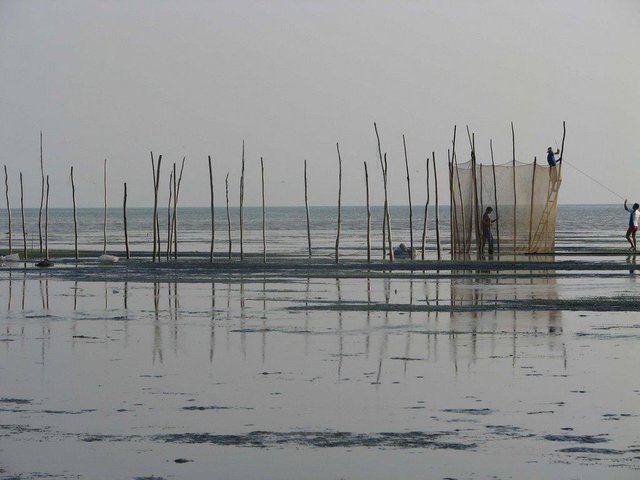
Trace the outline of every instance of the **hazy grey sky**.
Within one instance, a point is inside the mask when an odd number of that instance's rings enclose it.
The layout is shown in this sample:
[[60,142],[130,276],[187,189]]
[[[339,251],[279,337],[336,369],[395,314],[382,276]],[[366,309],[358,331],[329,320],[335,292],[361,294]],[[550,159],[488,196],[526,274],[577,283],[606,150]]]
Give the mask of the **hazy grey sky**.
[[[246,141],[246,203],[260,204],[259,159],[264,156],[267,184],[267,202],[272,205],[303,205],[303,160],[308,160],[311,204],[334,205],[337,193],[337,141],[344,161],[345,204],[365,204],[363,161],[369,163],[373,201],[380,204],[382,196],[373,122],[377,122],[391,166],[391,204],[407,203],[401,134],[406,134],[415,204],[424,202],[425,159],[434,151],[438,162],[441,190],[447,198],[446,157],[455,124],[459,127],[459,159],[468,158],[467,124],[475,134],[479,160],[489,161],[489,139],[493,139],[497,163],[511,160],[511,121],[515,123],[518,161],[544,160],[546,147],[561,142],[563,119],[567,122],[566,160],[634,202],[640,200],[640,2],[632,0],[335,1],[24,1],[0,0],[0,163],[8,166],[13,205],[19,202],[18,172],[24,172],[28,206],[39,205],[39,131],[44,133],[45,170],[51,177],[51,206],[70,206],[69,168],[74,165],[79,206],[99,206],[102,202],[102,161],[108,158],[110,206],[121,205],[123,181],[128,183],[130,206],[152,205],[152,186],[149,151],[163,155],[163,190],[168,182],[169,165],[187,156],[180,205],[209,205],[207,154],[214,158],[217,203],[222,206],[225,174],[230,171],[231,194],[236,205],[242,141]],[[614,203],[620,199],[566,164],[560,199],[561,203]]]

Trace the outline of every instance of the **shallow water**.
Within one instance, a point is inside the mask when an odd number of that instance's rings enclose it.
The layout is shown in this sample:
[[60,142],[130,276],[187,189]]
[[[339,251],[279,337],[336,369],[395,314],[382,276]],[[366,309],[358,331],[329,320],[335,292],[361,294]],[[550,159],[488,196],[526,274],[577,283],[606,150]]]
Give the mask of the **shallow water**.
[[[640,387],[638,378],[640,323],[633,297],[637,291],[636,272],[585,270],[581,271],[537,271],[538,276],[488,275],[480,271],[381,278],[289,275],[229,273],[210,276],[213,282],[87,281],[31,269],[0,270],[0,319],[0,478],[229,479],[541,478],[637,478],[640,473]],[[544,310],[535,301],[541,300],[561,306]]]

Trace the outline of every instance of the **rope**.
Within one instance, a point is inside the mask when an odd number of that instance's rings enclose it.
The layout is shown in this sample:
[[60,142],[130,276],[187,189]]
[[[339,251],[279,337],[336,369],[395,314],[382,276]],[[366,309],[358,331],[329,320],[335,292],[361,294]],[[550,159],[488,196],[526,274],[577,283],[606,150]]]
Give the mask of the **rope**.
[[562,164],[566,163],[579,172],[608,191],[622,200],[626,200],[621,196],[619,194],[608,187],[599,181],[577,167],[566,160],[562,158]]

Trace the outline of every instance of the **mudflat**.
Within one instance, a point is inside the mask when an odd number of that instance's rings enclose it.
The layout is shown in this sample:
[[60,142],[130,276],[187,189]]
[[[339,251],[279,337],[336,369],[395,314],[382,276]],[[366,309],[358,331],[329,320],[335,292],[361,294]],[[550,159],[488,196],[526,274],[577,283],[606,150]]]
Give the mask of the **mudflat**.
[[141,258],[104,266],[89,258],[78,261],[63,259],[50,269],[38,269],[29,264],[7,264],[0,269],[0,412],[0,478],[231,479],[541,478],[636,478],[640,473],[640,348],[640,322],[635,257],[612,253],[597,256],[578,253],[559,257],[470,260],[374,262],[277,257],[264,264],[258,259],[213,262],[194,257],[156,264]]

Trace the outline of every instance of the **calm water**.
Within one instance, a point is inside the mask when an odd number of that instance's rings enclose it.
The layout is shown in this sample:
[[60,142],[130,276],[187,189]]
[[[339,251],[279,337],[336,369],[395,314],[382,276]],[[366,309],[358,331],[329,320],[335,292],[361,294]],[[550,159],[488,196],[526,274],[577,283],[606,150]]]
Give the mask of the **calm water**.
[[[69,264],[42,271],[29,262],[0,265],[0,479],[247,480],[293,480],[311,478],[324,480],[449,479],[637,479],[640,471],[640,381],[638,376],[640,328],[636,304],[639,287],[635,256],[621,252],[606,259],[619,269],[597,270],[592,257],[585,258],[583,269],[559,270],[389,271],[382,276],[353,271],[339,279],[331,273],[301,271],[223,271],[205,261],[205,273],[193,278],[158,274],[145,259],[102,266],[88,259],[77,268]],[[623,238],[627,217],[621,206],[560,207],[557,246],[625,247]],[[304,208],[269,209],[268,251],[306,253],[306,224]],[[183,209],[180,214],[181,249],[208,252],[208,209]],[[335,239],[335,210],[312,208],[314,249],[318,255],[331,255]],[[364,257],[363,208],[344,210],[344,255]],[[102,250],[102,211],[84,210],[80,212],[81,247]],[[70,248],[73,240],[70,210],[51,211],[51,246]],[[129,211],[132,242],[137,251],[149,251],[150,209]],[[261,252],[261,210],[247,209],[246,251]],[[116,209],[109,224],[110,251],[122,250]],[[217,213],[221,256],[226,251],[226,217]],[[392,210],[397,240],[402,239],[403,207]],[[126,276],[133,263],[143,272],[133,282]],[[29,230],[37,232],[37,212],[29,211]],[[443,232],[448,232],[447,215],[443,208]],[[78,281],[80,271],[93,272]]]
[[[560,205],[558,211],[556,234],[558,250],[569,247],[625,248],[624,234],[627,223],[627,214],[621,205]],[[307,255],[306,213],[304,207],[273,207],[266,210],[267,252]],[[181,208],[178,215],[178,231],[179,251],[187,251],[208,253],[211,228],[210,210],[206,208]],[[341,256],[366,257],[366,207],[343,207],[341,242]],[[330,207],[311,207],[310,214],[313,253],[317,255],[333,254],[336,238],[337,209]],[[152,248],[152,209],[132,208],[127,211],[128,232],[130,248],[138,252],[150,252]],[[103,209],[78,209],[79,248],[101,251],[103,244]],[[74,244],[73,213],[71,209],[51,209],[49,215],[49,248],[72,249]],[[262,209],[248,206],[245,210],[244,253],[262,253]],[[122,209],[109,209],[107,220],[107,242],[109,251],[125,251]],[[393,244],[410,243],[408,207],[391,207]],[[228,250],[226,210],[218,207],[215,211],[216,242],[215,251],[223,257]],[[28,209],[25,213],[28,248],[39,246],[38,209]],[[382,241],[382,207],[372,208],[372,246],[379,249]],[[414,245],[420,248],[425,208],[415,205],[413,212]],[[449,250],[450,230],[448,207],[440,207],[440,231],[443,248]],[[21,251],[23,245],[20,211],[12,211],[13,243],[14,251]],[[428,215],[427,232],[427,248],[433,258],[436,240],[435,209],[431,207]],[[231,215],[233,252],[239,252],[239,208],[232,208]],[[0,251],[6,251],[8,244],[8,228],[6,211],[0,211]],[[163,249],[166,248],[168,219],[166,208],[159,213]]]

